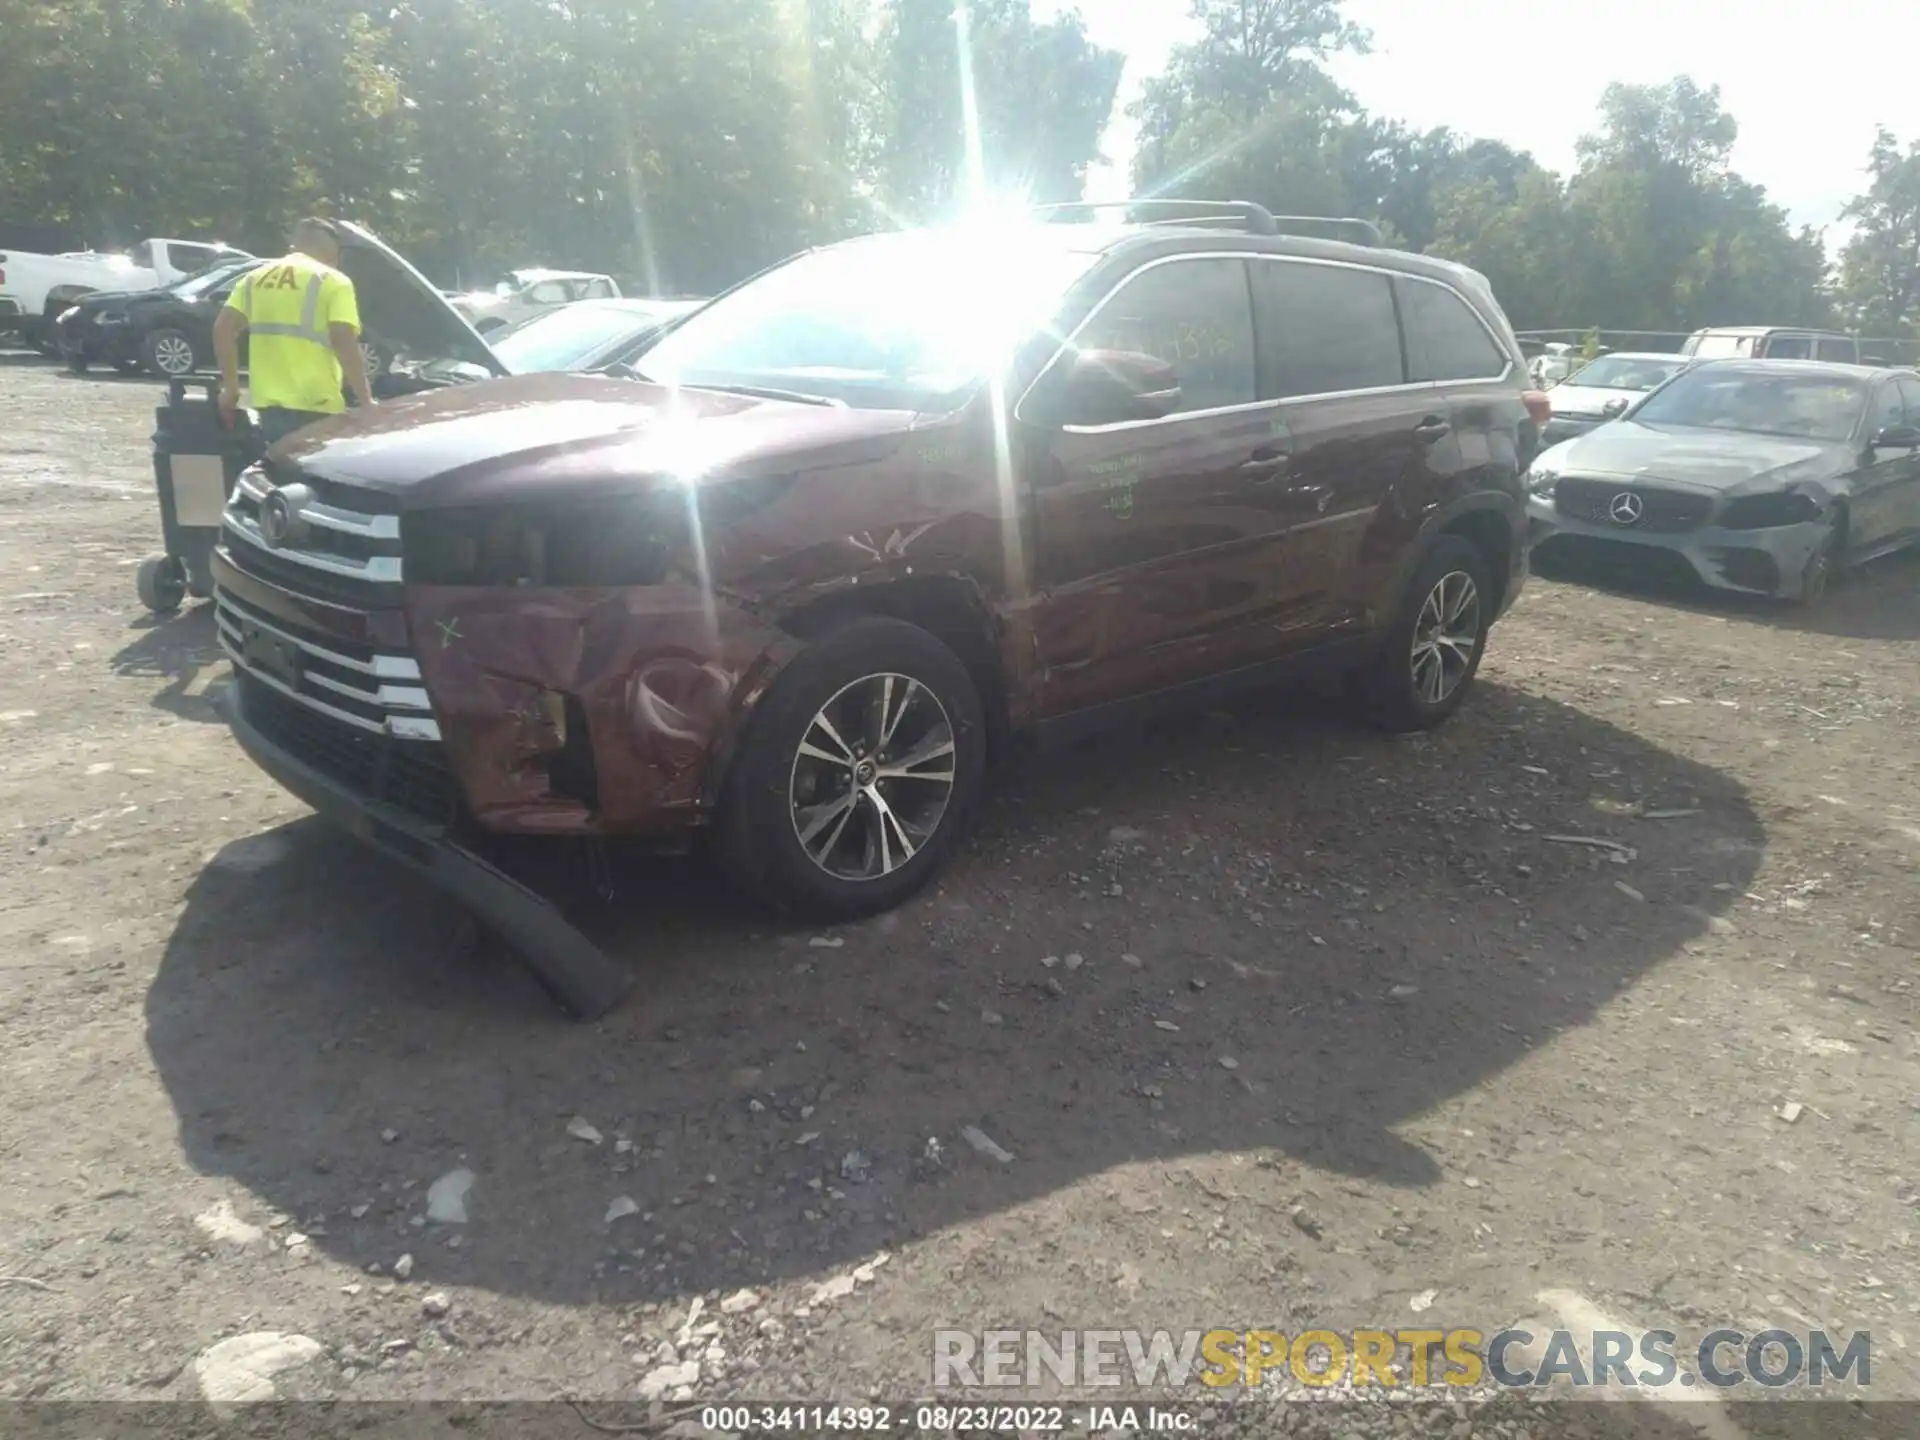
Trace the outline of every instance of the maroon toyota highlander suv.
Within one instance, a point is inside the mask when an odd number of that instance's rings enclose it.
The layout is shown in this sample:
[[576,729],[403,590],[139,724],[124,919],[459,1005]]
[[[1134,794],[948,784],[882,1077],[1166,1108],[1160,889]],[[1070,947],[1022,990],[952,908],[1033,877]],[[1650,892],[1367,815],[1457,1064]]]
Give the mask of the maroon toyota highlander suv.
[[1052,740],[1113,716],[1306,668],[1343,670],[1372,718],[1397,730],[1435,725],[1462,703],[1494,622],[1525,580],[1523,488],[1547,410],[1485,280],[1463,266],[1377,247],[1361,222],[1280,221],[1255,205],[1130,203],[1115,224],[1101,206],[1061,207],[1013,225],[875,235],[800,254],[723,294],[617,376],[531,375],[406,398],[301,431],[243,477],[232,495],[215,564],[219,634],[236,667],[230,722],[246,751],[291,791],[458,895],[515,942],[576,1011],[604,1010],[626,980],[555,912],[485,858],[490,836],[711,838],[725,866],[750,892],[815,915],[850,917],[894,906],[947,862],[979,800],[989,750],[1016,734]]

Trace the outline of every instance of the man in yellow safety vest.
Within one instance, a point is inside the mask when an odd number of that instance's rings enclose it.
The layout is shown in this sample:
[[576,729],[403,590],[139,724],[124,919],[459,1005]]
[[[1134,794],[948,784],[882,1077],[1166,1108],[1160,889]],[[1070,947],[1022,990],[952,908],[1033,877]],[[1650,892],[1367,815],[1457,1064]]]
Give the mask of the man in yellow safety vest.
[[329,221],[307,218],[296,225],[292,252],[255,270],[233,290],[214,327],[214,341],[223,379],[218,406],[230,426],[239,404],[239,340],[244,331],[249,336],[249,387],[263,437],[270,446],[303,426],[343,411],[343,380],[361,406],[374,403],[359,340],[360,326],[354,284],[336,268],[341,252],[337,231]]

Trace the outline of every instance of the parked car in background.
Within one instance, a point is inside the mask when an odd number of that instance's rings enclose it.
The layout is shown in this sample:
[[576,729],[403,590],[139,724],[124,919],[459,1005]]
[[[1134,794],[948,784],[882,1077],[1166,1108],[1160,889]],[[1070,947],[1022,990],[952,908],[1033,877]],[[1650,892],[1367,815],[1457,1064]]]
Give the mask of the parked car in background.
[[12,251],[0,253],[0,331],[13,330],[28,342],[52,350],[53,327],[59,315],[81,296],[102,291],[137,292],[173,284],[222,260],[247,258],[246,253],[223,245],[167,239],[149,239],[138,244],[129,255],[82,252],[55,255]]
[[1857,364],[1862,360],[1857,338],[1837,332],[1784,327],[1746,326],[1697,330],[1683,344],[1681,354],[1697,358],[1734,358],[1812,360]]
[[1583,433],[1624,413],[1632,403],[1696,362],[1686,357],[1669,353],[1613,352],[1575,370],[1548,392],[1552,413],[1543,438],[1549,446]]
[[545,269],[513,270],[491,290],[462,295],[453,303],[482,335],[525,320],[538,311],[581,300],[617,298],[622,294],[616,282],[606,274]]
[[[699,308],[705,301],[623,298],[579,301],[539,313],[516,326],[488,333],[490,349],[510,374],[560,371],[598,371],[630,361],[671,325]],[[487,378],[489,372],[470,362],[441,360],[418,370],[421,379],[446,384]]]
[[[237,669],[229,720],[241,745],[267,772],[397,860],[456,890],[505,935],[552,935],[551,915],[479,858],[490,836],[644,835],[669,843],[711,828],[728,869],[747,891],[796,909],[845,917],[890,908],[940,872],[981,797],[988,745],[1015,731],[1059,741],[1112,719],[1309,669],[1350,675],[1357,704],[1381,726],[1407,731],[1441,724],[1467,697],[1490,632],[1526,579],[1523,471],[1536,451],[1547,400],[1529,389],[1522,350],[1484,277],[1460,265],[1371,245],[1303,237],[1256,205],[1128,202],[1171,223],[1104,224],[1100,207],[1073,207],[1059,222],[874,235],[804,252],[707,304],[646,350],[629,378],[539,373],[407,398],[298,432],[237,484],[214,561],[220,636]],[[316,519],[268,540],[261,519],[312,502]]]
[[[58,317],[55,333],[70,369],[80,374],[94,361],[108,361],[125,374],[142,369],[165,379],[214,370],[213,323],[235,287],[265,262],[250,257],[217,265],[174,286],[144,293],[88,296]],[[361,348],[370,378],[382,379],[399,356],[412,353],[419,362],[432,363],[446,356],[466,356],[474,374],[504,374],[492,361],[462,347],[416,350],[413,343],[418,336],[439,334],[442,316],[456,319],[469,336],[473,334],[441,294],[424,283],[399,285],[381,263],[369,267],[376,293],[369,297],[353,266],[342,264],[356,283],[363,324]],[[355,266],[367,268],[369,250],[353,255]],[[243,368],[247,357],[247,337],[243,334],[240,347]]]
[[72,373],[83,375],[92,363],[106,363],[128,375],[143,370],[169,378],[187,375],[213,364],[212,324],[234,285],[265,262],[250,257],[223,260],[175,284],[151,290],[100,292],[80,298],[58,315],[53,332],[57,348]]
[[1553,342],[1546,345],[1543,352],[1532,359],[1528,366],[1528,373],[1536,385],[1545,388],[1558,384],[1583,363],[1581,353],[1567,343]]
[[1816,602],[1838,569],[1913,543],[1920,535],[1920,376],[1902,370],[1770,360],[1701,362],[1650,394],[1627,416],[1548,450],[1534,461],[1528,476],[1530,524],[1541,562],[1559,556],[1623,560],[1634,569],[1731,590]]

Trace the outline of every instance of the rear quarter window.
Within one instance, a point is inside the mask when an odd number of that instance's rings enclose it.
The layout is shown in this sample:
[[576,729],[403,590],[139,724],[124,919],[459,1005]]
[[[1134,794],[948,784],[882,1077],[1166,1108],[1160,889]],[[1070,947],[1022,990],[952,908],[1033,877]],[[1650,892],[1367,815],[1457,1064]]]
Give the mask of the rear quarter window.
[[1409,379],[1416,382],[1442,382],[1497,378],[1506,370],[1510,361],[1468,303],[1446,285],[1403,277],[1396,282],[1405,337]]
[[1380,388],[1403,384],[1406,376],[1390,278],[1377,272],[1306,262],[1255,259],[1252,270],[1262,398],[1277,399]]

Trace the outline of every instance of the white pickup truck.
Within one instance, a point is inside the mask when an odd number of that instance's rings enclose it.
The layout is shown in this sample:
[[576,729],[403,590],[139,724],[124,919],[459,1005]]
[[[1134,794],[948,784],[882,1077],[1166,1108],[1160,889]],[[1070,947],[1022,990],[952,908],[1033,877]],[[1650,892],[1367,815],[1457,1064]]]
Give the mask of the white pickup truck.
[[143,241],[126,255],[88,251],[59,254],[0,251],[0,332],[12,330],[28,342],[44,348],[50,341],[53,320],[80,296],[105,291],[139,292],[165,287],[222,259],[243,258],[245,253],[223,245],[158,238]]

